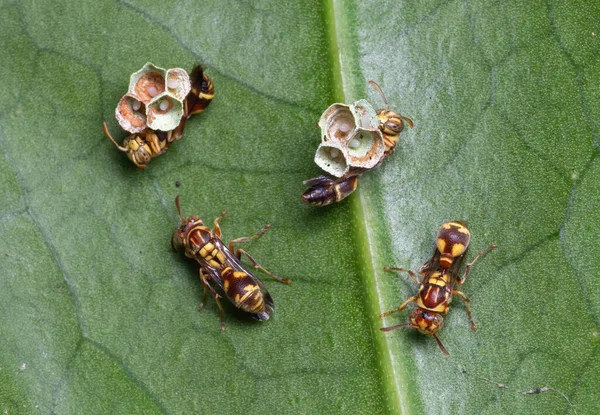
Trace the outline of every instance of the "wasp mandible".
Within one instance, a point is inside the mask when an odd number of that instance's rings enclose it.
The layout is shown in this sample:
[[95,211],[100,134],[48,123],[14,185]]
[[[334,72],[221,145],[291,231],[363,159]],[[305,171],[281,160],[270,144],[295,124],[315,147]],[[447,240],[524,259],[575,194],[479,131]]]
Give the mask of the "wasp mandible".
[[175,200],[180,220],[180,226],[172,233],[171,244],[175,251],[183,248],[186,256],[196,260],[200,265],[199,275],[204,289],[203,299],[198,309],[204,308],[207,292],[211,293],[220,311],[221,321],[221,330],[224,330],[224,311],[219,300],[220,296],[213,286],[223,293],[233,305],[247,313],[256,320],[268,320],[274,308],[273,300],[262,282],[242,265],[241,260],[242,254],[253,264],[254,268],[281,282],[289,284],[290,280],[273,274],[260,265],[246,252],[240,248],[235,249],[234,244],[242,242],[249,242],[269,230],[270,224],[266,225],[253,236],[234,239],[226,247],[221,238],[221,230],[219,223],[225,216],[226,210],[213,221],[214,231],[208,227],[196,216],[190,216],[184,220],[182,215],[178,195]]

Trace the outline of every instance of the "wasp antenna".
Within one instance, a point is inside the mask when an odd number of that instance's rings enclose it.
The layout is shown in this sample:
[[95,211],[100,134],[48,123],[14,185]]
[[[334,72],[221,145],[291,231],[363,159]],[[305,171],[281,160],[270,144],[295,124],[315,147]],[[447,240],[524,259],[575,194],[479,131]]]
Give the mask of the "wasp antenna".
[[404,327],[415,327],[410,323],[407,323],[403,324],[387,327],[380,328],[380,331],[386,332],[398,329]]
[[103,122],[103,130],[105,134],[119,150],[125,152],[129,151],[127,149],[119,145],[113,138],[110,134],[108,130],[106,122]]
[[183,219],[180,206],[180,197],[181,196],[177,195],[175,201],[179,216],[181,224],[182,223],[184,222]]
[[[389,105],[385,95],[379,85],[374,81],[370,80],[369,83],[371,85],[375,88],[382,97],[386,106],[386,111],[390,110],[389,109]],[[412,124],[412,120],[411,122],[408,124]]]
[[414,126],[414,124],[412,120],[406,117],[399,115],[402,120],[406,121],[410,128],[413,128]]
[[443,345],[439,339],[436,335],[437,334],[432,334],[432,335],[436,341],[441,350],[444,354],[449,355],[449,353]]

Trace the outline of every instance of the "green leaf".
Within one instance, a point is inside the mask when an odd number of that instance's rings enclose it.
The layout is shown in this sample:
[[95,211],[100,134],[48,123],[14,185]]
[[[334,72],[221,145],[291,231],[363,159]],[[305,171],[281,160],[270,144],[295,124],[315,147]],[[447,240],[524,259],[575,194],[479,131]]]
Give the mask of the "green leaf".
[[[0,6],[0,150],[0,284],[0,410],[4,413],[421,413],[536,413],[599,413],[600,264],[599,162],[600,78],[600,7],[594,2],[386,2],[362,1],[290,2],[260,1],[156,2],[149,1],[5,2]],[[416,121],[414,129],[403,132],[397,151],[380,168],[361,176],[359,190],[347,200],[325,209],[302,204],[303,180],[322,174],[312,161],[320,136],[315,124],[328,104],[367,98],[378,107],[384,103],[366,81],[378,81],[394,110]],[[199,60],[215,82],[216,97],[206,112],[189,120],[183,139],[143,170],[136,169],[101,133],[102,120],[122,139],[112,114],[133,73],[148,61],[163,67],[191,68]],[[266,268],[293,280],[290,286],[263,277],[277,307],[270,321],[258,324],[225,305],[226,331],[219,332],[219,312],[213,300],[199,313],[202,290],[195,265],[171,250],[169,239],[178,222],[174,199],[180,194],[184,215],[197,214],[209,224],[225,208],[229,212],[222,224],[225,240],[251,235],[269,221],[272,230],[245,248]],[[382,320],[377,316],[415,294],[418,287],[405,275],[382,271],[385,265],[417,269],[433,254],[435,233],[445,220],[468,220],[472,234],[470,258],[494,241],[500,247],[477,262],[462,289],[471,299],[478,332],[471,332],[463,302],[457,298],[439,336],[451,355],[443,356],[433,339],[408,329],[382,333],[378,328],[407,321],[406,310]]]

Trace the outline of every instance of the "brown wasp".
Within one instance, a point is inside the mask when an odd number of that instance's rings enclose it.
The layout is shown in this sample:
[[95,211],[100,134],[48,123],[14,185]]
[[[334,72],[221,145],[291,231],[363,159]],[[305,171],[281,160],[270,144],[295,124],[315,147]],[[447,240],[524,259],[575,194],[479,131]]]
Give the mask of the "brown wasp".
[[440,228],[436,241],[437,247],[431,259],[423,265],[418,273],[424,276],[420,281],[413,271],[401,268],[385,267],[384,270],[394,270],[406,272],[420,285],[417,295],[409,298],[396,309],[382,313],[381,318],[402,310],[411,302],[416,302],[417,306],[410,314],[408,323],[383,328],[379,329],[384,332],[404,327],[413,327],[423,334],[432,335],[444,354],[449,354],[439,339],[436,334],[443,326],[443,315],[447,314],[453,295],[458,295],[465,301],[468,316],[473,331],[477,329],[472,317],[469,298],[461,291],[454,288],[454,284],[462,285],[469,273],[471,268],[478,258],[496,247],[495,243],[477,254],[473,260],[467,264],[462,276],[458,278],[458,272],[467,252],[470,240],[470,232],[464,222],[454,221],[445,223]]
[[215,95],[212,79],[203,73],[203,69],[201,65],[196,65],[192,70],[190,75],[191,89],[184,102],[184,115],[179,125],[175,130],[179,136],[175,138],[177,139],[181,138],[186,120],[193,115],[203,112],[211,102]]
[[221,231],[219,223],[225,216],[226,210],[213,221],[214,231],[208,227],[196,216],[191,216],[186,219],[183,218],[179,202],[179,195],[175,200],[180,219],[180,226],[172,233],[171,244],[175,251],[182,247],[186,256],[196,260],[200,265],[200,277],[204,290],[204,294],[199,309],[204,307],[207,291],[213,296],[220,311],[221,321],[221,330],[224,330],[224,311],[219,300],[220,296],[213,286],[223,293],[233,305],[247,313],[253,318],[261,321],[268,320],[274,308],[273,300],[262,282],[254,275],[243,267],[241,261],[242,254],[253,264],[254,268],[281,282],[289,284],[290,280],[273,274],[258,264],[248,253],[241,249],[234,250],[234,243],[250,241],[263,234],[269,229],[270,225],[266,225],[253,236],[234,239],[226,247],[221,238]]
[[378,92],[383,98],[385,105],[385,109],[381,109],[377,110],[377,113],[379,121],[379,128],[383,135],[386,147],[385,152],[385,156],[380,162],[389,155],[393,153],[398,143],[400,134],[404,128],[404,121],[408,124],[411,129],[415,126],[412,120],[396,113],[390,110],[388,102],[383,92],[378,84],[374,81],[368,81]]
[[[130,160],[139,168],[144,169],[151,159],[167,151],[171,143],[176,139],[180,138],[183,131],[178,128],[176,130],[165,132],[158,130],[154,130],[147,128],[140,133],[130,135],[124,139],[122,147],[117,143],[110,134],[107,127],[106,122],[103,122],[103,129],[105,134],[119,150],[125,152]],[[176,136],[180,130],[179,138]]]
[[[309,204],[315,206],[325,206],[342,200],[354,192],[358,185],[358,179],[361,174],[370,169],[362,168],[351,168],[346,174],[338,178],[324,175],[305,181],[303,184],[309,187],[302,195],[303,200]],[[385,108],[377,110],[377,115],[379,123],[379,129],[383,137],[385,148],[384,154],[377,164],[373,168],[379,166],[387,156],[393,153],[398,143],[401,131],[403,131],[405,121],[411,129],[415,126],[412,120],[396,113],[389,109],[388,101],[380,87],[375,81],[368,81],[381,96],[385,104]]]
[[204,111],[214,97],[214,87],[212,81],[208,76],[204,74],[202,66],[198,65],[193,68],[190,77],[191,89],[184,101],[184,113],[178,126],[172,131],[165,132],[148,128],[139,133],[130,135],[124,139],[122,146],[117,143],[110,134],[105,121],[103,124],[104,133],[119,150],[125,152],[130,160],[139,168],[145,169],[151,159],[166,152],[171,144],[182,137],[185,126],[186,120],[193,115]]

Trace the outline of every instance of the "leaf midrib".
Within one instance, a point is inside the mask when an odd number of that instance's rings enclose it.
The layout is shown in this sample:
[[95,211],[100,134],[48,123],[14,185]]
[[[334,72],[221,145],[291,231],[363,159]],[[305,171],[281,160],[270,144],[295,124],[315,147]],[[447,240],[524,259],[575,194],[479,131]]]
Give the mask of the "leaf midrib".
[[[379,316],[383,304],[380,293],[381,288],[378,283],[375,270],[381,268],[375,259],[379,256],[377,250],[377,239],[374,235],[373,221],[369,220],[369,205],[365,195],[358,187],[354,196],[349,198],[350,210],[355,221],[355,233],[354,238],[358,260],[361,265],[360,273],[362,277],[365,291],[365,309],[368,314],[367,318],[371,326],[372,339],[375,350],[375,357],[379,375],[388,412],[407,414],[413,412],[409,408],[410,404],[400,385],[400,379],[405,377],[394,369],[403,365],[393,362],[393,354],[387,337],[378,334],[381,323]],[[350,81],[351,74],[360,73],[358,65],[358,52],[353,45],[345,36],[351,39],[351,27],[348,22],[348,11],[343,1],[339,0],[326,0],[324,21],[327,32],[333,94],[334,102],[347,103],[349,97],[365,96],[365,89]]]

